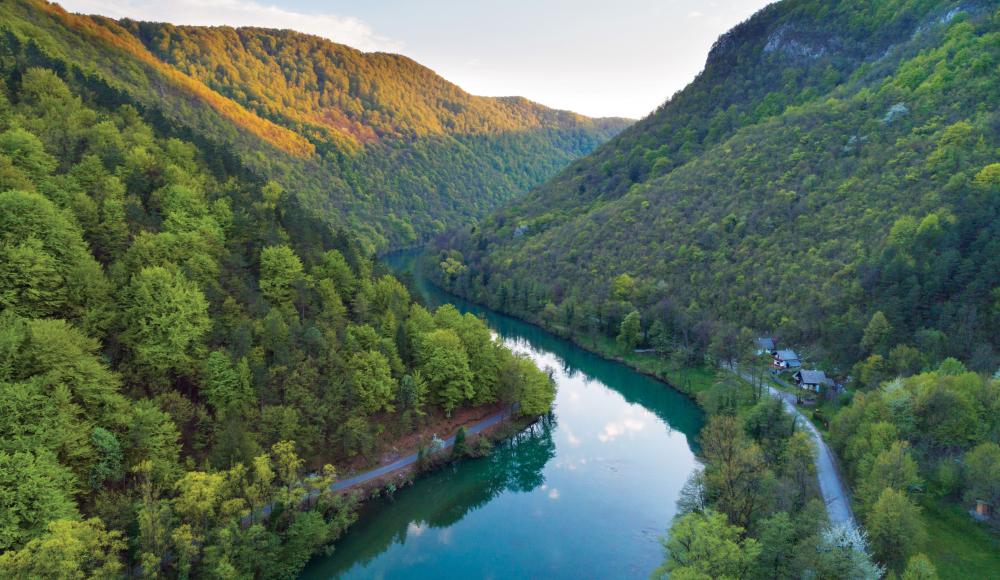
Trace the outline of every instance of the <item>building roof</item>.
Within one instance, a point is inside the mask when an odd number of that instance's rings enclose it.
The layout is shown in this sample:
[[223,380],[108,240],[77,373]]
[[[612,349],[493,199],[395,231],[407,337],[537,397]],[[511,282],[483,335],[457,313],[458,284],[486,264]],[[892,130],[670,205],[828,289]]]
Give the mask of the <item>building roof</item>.
[[786,349],[777,351],[776,358],[783,361],[788,361],[799,360],[799,356],[791,349]]
[[828,384],[832,384],[832,382],[822,370],[800,370],[798,374],[801,382],[805,384],[813,384],[817,385]]
[[765,350],[770,351],[775,349],[775,342],[773,338],[767,337],[760,337],[755,339],[757,344],[761,349]]

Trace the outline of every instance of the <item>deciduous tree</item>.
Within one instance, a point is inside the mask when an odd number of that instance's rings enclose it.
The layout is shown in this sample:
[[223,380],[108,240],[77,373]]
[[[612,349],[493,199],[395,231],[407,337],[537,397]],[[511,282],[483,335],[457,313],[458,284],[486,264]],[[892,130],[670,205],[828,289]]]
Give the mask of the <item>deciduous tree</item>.
[[662,541],[667,555],[666,562],[651,575],[656,578],[710,578],[735,580],[746,577],[761,550],[760,544],[754,539],[744,537],[742,528],[729,524],[724,515],[710,510],[704,513],[693,512],[680,517],[674,522],[666,539]]
[[204,337],[212,325],[208,315],[208,304],[199,288],[182,274],[157,266],[143,269],[133,277],[126,291],[124,301],[122,342],[128,346],[138,367],[145,377],[163,383],[175,375],[185,375],[190,373],[204,349]]
[[926,531],[919,514],[919,509],[902,491],[886,486],[866,517],[866,524],[875,558],[889,568],[898,572],[902,571],[908,559],[915,554],[926,538]]

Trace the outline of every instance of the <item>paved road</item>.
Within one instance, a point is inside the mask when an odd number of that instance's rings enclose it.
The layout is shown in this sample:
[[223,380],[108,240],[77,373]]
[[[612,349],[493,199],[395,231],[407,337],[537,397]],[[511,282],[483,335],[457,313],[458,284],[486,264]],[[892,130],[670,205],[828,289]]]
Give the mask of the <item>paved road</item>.
[[[833,454],[819,432],[813,424],[798,408],[795,403],[795,396],[768,385],[768,389],[771,395],[780,398],[789,412],[800,419],[799,423],[803,425],[815,441],[817,452],[815,458],[816,469],[822,495],[825,502],[830,522],[834,524],[847,524],[851,526],[856,525],[850,503]],[[750,375],[738,369],[733,369],[738,375],[752,383]],[[769,378],[789,387],[787,383],[776,377]]]
[[[340,491],[391,473],[416,463],[418,454],[413,453],[390,463],[336,482],[330,486],[330,491]],[[468,434],[476,434],[496,425],[511,416],[511,411],[509,408],[484,419],[466,428]],[[255,518],[261,517],[265,518],[269,516],[273,508],[273,504],[267,504],[256,513]],[[443,446],[439,449],[446,449],[454,445],[455,434],[443,440]],[[311,501],[320,493],[314,490],[305,495],[304,501]],[[249,526],[252,522],[250,514],[240,518],[243,526]]]
[[[331,486],[331,491],[343,490],[351,487],[391,473],[415,463],[418,457],[418,453],[413,453],[390,463],[369,471],[358,474],[346,479],[338,481]],[[476,434],[501,422],[511,415],[508,409],[478,422],[466,429],[468,434]],[[455,436],[453,435],[443,441],[443,450],[454,445]]]

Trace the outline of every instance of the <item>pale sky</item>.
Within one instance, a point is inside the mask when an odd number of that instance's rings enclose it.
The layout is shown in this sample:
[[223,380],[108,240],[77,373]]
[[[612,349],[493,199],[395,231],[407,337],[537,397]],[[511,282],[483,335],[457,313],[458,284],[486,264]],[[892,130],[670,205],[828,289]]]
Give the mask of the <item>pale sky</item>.
[[69,11],[180,24],[250,26],[289,28],[317,35],[363,50],[396,52],[411,57],[472,94],[490,96],[520,95],[548,106],[595,116],[643,117],[691,81],[702,68],[709,49],[717,37],[764,6],[772,0],[60,0],[60,4]]

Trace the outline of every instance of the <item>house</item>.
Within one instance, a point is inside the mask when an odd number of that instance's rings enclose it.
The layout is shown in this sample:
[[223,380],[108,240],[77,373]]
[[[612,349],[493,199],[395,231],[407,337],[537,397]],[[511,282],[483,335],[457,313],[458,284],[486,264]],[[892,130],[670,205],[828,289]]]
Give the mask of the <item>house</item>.
[[755,339],[756,351],[757,355],[763,355],[768,354],[773,356],[776,351],[775,340],[770,337],[759,337]]
[[773,365],[775,368],[782,369],[797,368],[801,367],[801,361],[798,355],[792,350],[786,349],[784,350],[778,350],[773,357]]
[[977,498],[975,507],[970,512],[974,519],[981,521],[988,521],[992,516],[992,507],[987,501]]
[[818,370],[799,370],[794,375],[794,379],[801,388],[817,393],[820,393],[836,387],[834,381],[826,376],[825,372]]

